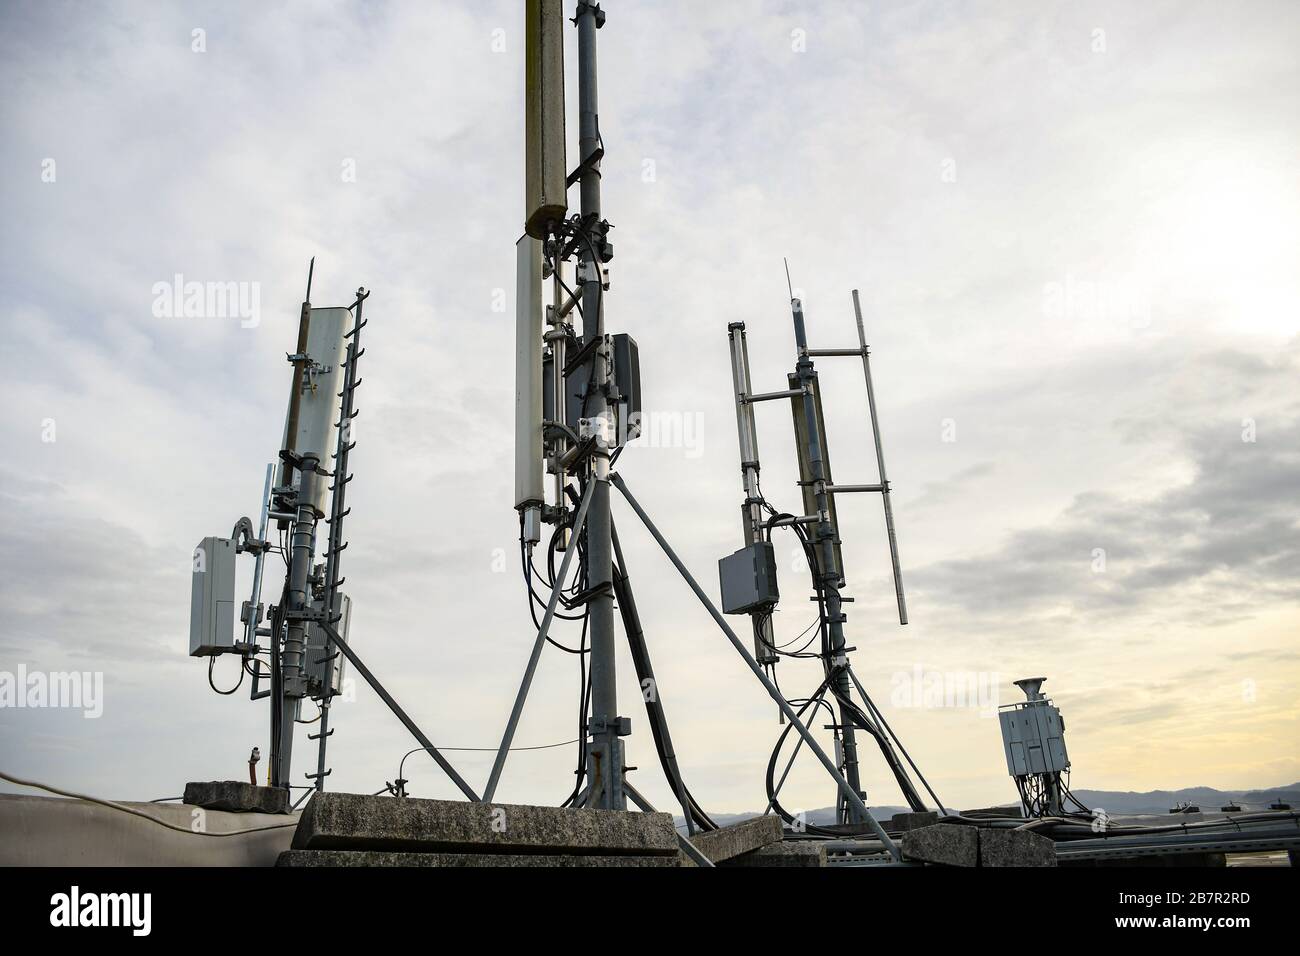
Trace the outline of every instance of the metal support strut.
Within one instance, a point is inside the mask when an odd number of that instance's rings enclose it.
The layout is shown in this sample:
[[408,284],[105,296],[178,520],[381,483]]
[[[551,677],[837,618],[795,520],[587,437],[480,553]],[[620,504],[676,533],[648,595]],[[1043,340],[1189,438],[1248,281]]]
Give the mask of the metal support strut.
[[[570,565],[578,551],[577,547],[571,547],[566,550],[540,627],[496,757],[481,802],[490,802],[494,795],[529,692],[536,669],[552,623]],[[588,513],[594,494],[595,482],[589,484],[576,515],[573,531],[574,538],[581,534],[588,519]]]

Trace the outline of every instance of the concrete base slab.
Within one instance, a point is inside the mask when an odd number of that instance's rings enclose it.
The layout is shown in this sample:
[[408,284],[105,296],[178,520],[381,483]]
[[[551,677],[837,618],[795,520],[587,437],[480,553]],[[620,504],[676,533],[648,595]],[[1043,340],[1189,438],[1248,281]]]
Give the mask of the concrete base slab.
[[819,841],[790,841],[771,844],[721,862],[717,866],[724,867],[827,867],[827,851]]
[[927,863],[964,867],[974,867],[978,865],[979,855],[979,831],[973,826],[942,823],[908,831],[899,841],[905,858]]
[[942,823],[905,832],[899,840],[905,858],[932,864],[965,867],[985,866],[1000,867],[1057,866],[1056,852],[1053,840],[1030,831],[949,823]]
[[900,832],[905,832],[938,823],[939,815],[934,811],[924,811],[920,812],[908,812],[895,814],[887,825],[889,829]]
[[994,828],[981,828],[979,832],[979,865],[987,867],[1053,867],[1057,865],[1055,841],[1030,831]]
[[[784,834],[780,818],[774,814],[757,817],[711,831],[697,833],[688,839],[711,861],[716,864],[767,845],[780,842]],[[697,865],[683,852],[681,856],[683,865],[692,866]]]
[[322,850],[290,850],[281,853],[276,865],[280,867],[422,867],[449,868],[512,867],[634,867],[674,867],[679,864],[673,856],[606,855],[592,854],[578,855],[491,853],[440,853]]
[[292,842],[292,849],[372,850],[406,852],[580,854],[678,857],[678,842],[670,813],[645,813],[416,799],[327,792],[314,795],[303,812]]
[[211,810],[280,814],[289,813],[289,793],[286,789],[255,786],[246,782],[236,781],[187,782],[184,790],[183,803]]

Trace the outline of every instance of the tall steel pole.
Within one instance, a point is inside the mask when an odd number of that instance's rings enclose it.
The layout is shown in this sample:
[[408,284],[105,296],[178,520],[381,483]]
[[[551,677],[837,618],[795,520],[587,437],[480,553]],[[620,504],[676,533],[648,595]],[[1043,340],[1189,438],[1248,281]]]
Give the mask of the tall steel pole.
[[[830,646],[830,668],[836,695],[840,700],[840,728],[845,778],[855,794],[861,795],[861,790],[853,714],[843,702],[849,698],[850,690],[843,626],[844,618],[840,593],[840,580],[835,561],[835,531],[830,520],[830,501],[822,455],[822,445],[817,412],[818,403],[813,391],[816,387],[814,365],[809,355],[802,304],[798,298],[792,298],[791,303],[797,350],[796,376],[804,393],[803,406],[805,415],[809,471],[819,519],[816,525],[816,540],[819,552],[821,589],[824,596]],[[865,822],[853,801],[841,799],[850,823]]]
[[[728,325],[743,486],[746,497],[742,506],[742,514],[745,546],[755,545],[763,540],[764,529],[763,499],[760,492],[758,444],[754,413],[751,398],[753,390],[748,357],[745,326],[744,322],[733,322]],[[774,666],[779,659],[775,651],[771,613],[756,612],[751,615],[756,660],[766,668]]]
[[583,341],[597,340],[591,386],[586,398],[586,415],[597,438],[590,477],[594,484],[586,529],[588,585],[593,594],[590,607],[591,661],[591,717],[586,769],[589,787],[588,806],[610,809],[627,809],[623,789],[623,746],[619,733],[627,730],[627,721],[619,720],[617,706],[609,480],[609,453],[616,436],[607,401],[608,362],[603,309],[603,262],[609,258],[601,212],[600,160],[602,151],[598,116],[597,31],[606,19],[598,3],[580,0],[577,7],[580,183],[581,231],[585,236],[579,248]]
[[297,495],[297,507],[291,535],[291,550],[285,618],[287,625],[280,661],[280,716],[278,745],[273,755],[272,786],[288,787],[295,727],[302,699],[306,696],[305,654],[306,642],[306,625],[311,603],[310,578],[317,522],[320,516],[316,511],[314,490],[319,477],[316,471],[320,461],[314,453],[307,453],[297,463],[300,479]]

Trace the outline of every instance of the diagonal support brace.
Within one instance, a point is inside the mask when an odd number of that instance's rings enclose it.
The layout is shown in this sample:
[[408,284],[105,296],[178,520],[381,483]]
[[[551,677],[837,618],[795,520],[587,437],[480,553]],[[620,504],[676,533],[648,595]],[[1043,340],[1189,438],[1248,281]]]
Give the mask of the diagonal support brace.
[[403,724],[457,786],[471,801],[478,801],[479,797],[394,699],[357,655],[340,636],[331,623],[319,622],[316,627],[348,660]]
[[578,552],[577,540],[583,529],[596,481],[588,483],[577,513],[572,534],[572,545],[566,550],[540,627],[504,734],[493,765],[481,802],[490,802],[494,796],[543,648],[559,602],[565,579],[574,555]]

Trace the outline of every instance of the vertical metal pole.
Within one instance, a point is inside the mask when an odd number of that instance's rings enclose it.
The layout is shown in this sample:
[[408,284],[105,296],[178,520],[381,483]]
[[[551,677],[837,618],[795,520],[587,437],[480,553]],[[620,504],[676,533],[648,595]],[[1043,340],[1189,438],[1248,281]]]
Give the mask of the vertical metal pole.
[[891,557],[900,625],[906,625],[908,621],[890,497],[890,491],[885,465],[869,361],[869,351],[866,340],[858,289],[853,289],[852,296],[860,345],[880,482],[882,489],[881,494]]
[[[262,581],[265,550],[259,550],[255,558],[254,572],[250,599],[245,624],[245,643],[255,644],[257,640],[257,628],[260,623],[258,610]],[[266,541],[266,536],[269,514],[270,497],[274,475],[275,465],[267,463],[258,534],[258,541]]]
[[281,655],[281,683],[282,691],[279,746],[273,770],[272,786],[289,786],[295,723],[306,689],[303,665],[306,623],[298,614],[310,606],[309,578],[313,556],[317,514],[314,503],[314,495],[319,459],[313,454],[302,456],[300,481],[297,497],[297,515],[293,525],[287,608],[288,627]]
[[[763,517],[759,484],[759,458],[753,406],[748,400],[753,390],[750,375],[745,328],[743,321],[728,325],[743,485],[746,498],[742,506],[745,545],[757,544],[763,538]],[[767,668],[779,660],[774,648],[773,632],[770,614],[756,612],[751,615],[756,659]]]
[[582,228],[589,240],[580,242],[584,341],[597,340],[592,388],[587,398],[587,414],[600,436],[593,459],[592,497],[586,530],[588,587],[596,590],[590,605],[592,708],[586,772],[592,787],[588,805],[608,809],[627,809],[623,790],[623,746],[619,734],[616,679],[609,479],[609,441],[615,433],[607,406],[606,390],[608,365],[603,309],[602,264],[597,254],[604,244],[601,221],[600,142],[598,115],[597,56],[596,32],[605,15],[592,0],[580,0],[577,6],[580,180]]
[[[834,569],[834,530],[829,519],[829,497],[826,487],[816,402],[811,390],[815,387],[814,366],[808,352],[804,317],[800,300],[792,297],[791,303],[797,350],[796,376],[805,391],[804,406],[808,446],[807,457],[819,519],[815,529],[820,555],[822,592],[824,596],[830,641],[830,660],[826,665],[836,672],[832,678],[837,698],[841,698],[839,711],[845,776],[855,795],[861,795],[861,791],[853,713],[842,701],[849,696],[850,690],[843,627],[844,618],[839,589],[839,579]],[[842,801],[849,824],[864,822],[859,812],[851,802]]]

